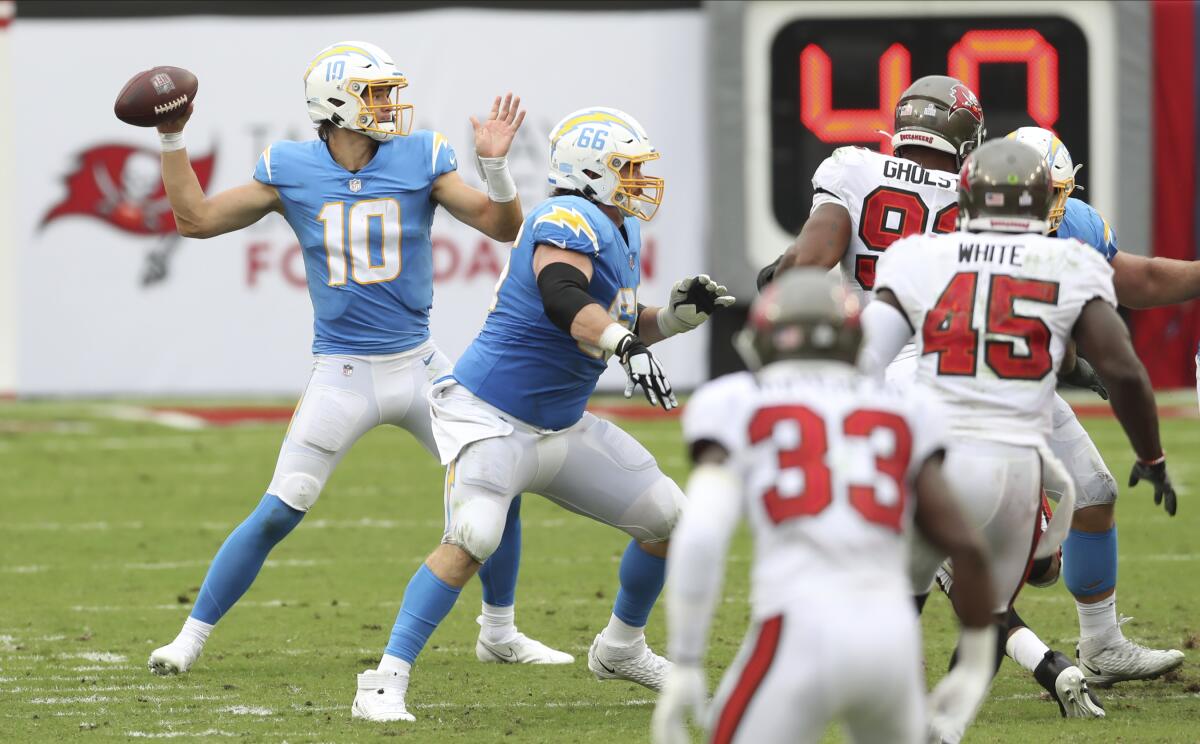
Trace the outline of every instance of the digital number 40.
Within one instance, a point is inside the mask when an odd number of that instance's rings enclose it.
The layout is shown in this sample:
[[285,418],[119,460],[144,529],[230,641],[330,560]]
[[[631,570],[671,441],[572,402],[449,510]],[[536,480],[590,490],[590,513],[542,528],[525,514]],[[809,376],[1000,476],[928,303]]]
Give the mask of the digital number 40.
[[[911,58],[907,47],[895,42],[881,55],[878,67],[879,109],[833,109],[832,104],[832,64],[828,55],[818,44],[808,44],[800,54],[800,80],[801,120],[821,141],[834,143],[876,141],[880,130],[891,130],[895,107],[901,94],[911,84]],[[1026,110],[1039,127],[1051,129],[1059,117],[1058,52],[1038,31],[1031,29],[969,30],[949,49],[946,74],[961,80],[979,96],[979,66],[988,63],[1024,63],[1027,68]],[[886,154],[891,154],[891,142],[884,138],[879,149]]]

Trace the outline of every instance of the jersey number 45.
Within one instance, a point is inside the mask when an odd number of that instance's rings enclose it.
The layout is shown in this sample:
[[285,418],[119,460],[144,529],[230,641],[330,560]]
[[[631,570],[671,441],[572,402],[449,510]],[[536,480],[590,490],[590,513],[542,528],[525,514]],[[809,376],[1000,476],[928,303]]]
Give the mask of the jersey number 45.
[[[1051,330],[1040,317],[1016,314],[1014,304],[1018,300],[1049,305],[1058,304],[1059,282],[1018,278],[1010,275],[996,274],[991,276],[985,301],[987,310],[984,331],[985,337],[1006,336],[1013,340],[988,339],[983,341],[983,356],[987,367],[1001,379],[1040,380],[1052,371]],[[980,330],[972,326],[979,290],[978,272],[961,272],[954,275],[934,306],[927,312],[922,326],[923,354],[938,354],[937,374],[943,376],[975,376],[978,368]],[[1018,342],[1025,347],[1023,353],[1018,353]]]

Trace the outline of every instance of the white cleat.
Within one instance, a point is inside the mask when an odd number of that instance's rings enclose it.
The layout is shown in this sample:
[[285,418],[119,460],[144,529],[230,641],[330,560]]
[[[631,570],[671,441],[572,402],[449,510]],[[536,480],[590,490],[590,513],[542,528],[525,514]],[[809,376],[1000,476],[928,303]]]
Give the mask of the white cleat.
[[357,691],[352,707],[352,717],[377,722],[415,721],[415,717],[406,710],[405,698],[410,676],[373,670],[367,670],[357,676]]
[[602,633],[596,636],[588,652],[588,666],[598,680],[623,679],[639,684],[655,692],[660,692],[665,679],[671,667],[671,662],[665,658],[656,654],[649,648],[644,639],[630,646],[618,646],[607,643]]
[[[544,664],[572,664],[575,660],[573,656],[564,652],[551,648],[536,640],[528,638],[525,634],[518,632],[509,640],[497,643],[487,640],[481,630],[475,649],[478,660],[487,663]],[[480,616],[476,621],[482,626],[484,617]]]
[[1070,666],[1059,674],[1055,682],[1057,701],[1064,716],[1070,718],[1105,718],[1105,712],[1100,702],[1089,689],[1083,672],[1076,666]]
[[167,676],[186,673],[194,663],[199,656],[201,649],[189,644],[174,642],[157,649],[152,652],[148,660],[148,668],[152,673],[163,676]]
[[[1118,627],[1105,635],[1081,640],[1076,648],[1079,665],[1085,673],[1088,683],[1100,687],[1108,687],[1123,681],[1150,679],[1158,677],[1181,666],[1185,658],[1182,652],[1174,649],[1166,650],[1149,649],[1125,638]],[[1131,618],[1122,618],[1122,624]]]

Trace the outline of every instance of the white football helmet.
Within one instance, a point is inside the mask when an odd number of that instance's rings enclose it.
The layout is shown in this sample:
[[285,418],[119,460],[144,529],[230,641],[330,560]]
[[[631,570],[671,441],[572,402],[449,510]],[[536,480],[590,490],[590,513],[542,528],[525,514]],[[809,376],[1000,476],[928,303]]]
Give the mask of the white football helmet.
[[[409,135],[412,124],[413,105],[398,103],[399,90],[407,86],[407,80],[396,68],[390,56],[379,47],[366,42],[346,41],[334,44],[320,51],[308,66],[304,75],[305,91],[310,119],[314,122],[328,121],[341,128],[357,131],[382,142],[397,136]],[[386,95],[386,102],[380,102],[380,93]]]
[[549,183],[556,187],[580,192],[599,203],[616,207],[626,214],[648,221],[653,217],[662,201],[664,182],[662,178],[643,176],[640,171],[640,164],[660,158],[640,124],[631,116],[617,109],[592,107],[573,112],[560,121],[550,132],[550,158]]
[[1068,150],[1063,143],[1052,131],[1037,127],[1022,127],[1010,133],[1005,137],[1030,145],[1042,153],[1050,167],[1052,181],[1055,191],[1055,199],[1048,214],[1049,231],[1053,232],[1059,227],[1064,217],[1067,199],[1075,188],[1075,175],[1083,164],[1074,165]]

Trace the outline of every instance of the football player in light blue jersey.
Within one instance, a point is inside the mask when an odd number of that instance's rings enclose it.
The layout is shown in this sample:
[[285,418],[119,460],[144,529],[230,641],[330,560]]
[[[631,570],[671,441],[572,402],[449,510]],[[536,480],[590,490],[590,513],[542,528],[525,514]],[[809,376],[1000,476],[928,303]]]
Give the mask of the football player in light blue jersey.
[[[1064,582],[1076,600],[1080,626],[1079,661],[1089,682],[1104,687],[1122,681],[1156,677],[1181,665],[1184,657],[1181,651],[1148,649],[1123,637],[1116,611],[1117,543],[1114,509],[1118,485],[1067,401],[1056,395],[1051,450],[1068,466],[1078,490],[1071,530],[1062,548]],[[1057,197],[1049,216],[1051,234],[1061,238],[1075,238],[1092,246],[1111,263],[1117,299],[1123,306],[1142,307],[1165,305],[1200,297],[1200,262],[1144,257],[1118,251],[1115,231],[1093,207],[1070,196],[1075,187],[1075,173],[1083,166],[1074,164],[1064,143],[1050,130],[1025,126],[1007,135],[1043,151],[1050,167]],[[1037,663],[1048,649],[1017,617],[1008,642],[1008,654],[1037,675]],[[1160,462],[1136,463],[1130,478],[1131,487],[1141,479],[1154,481],[1156,505],[1165,499],[1168,513],[1175,513],[1175,494],[1169,482],[1157,475],[1165,466]],[[1094,389],[1105,399],[1108,395],[1088,363],[1079,357],[1073,370],[1060,375],[1064,382]],[[1038,582],[1036,567],[1030,581]]]
[[[197,659],[213,627],[251,585],[271,549],[297,525],[315,502],[338,462],[363,434],[382,423],[406,428],[429,452],[436,452],[426,394],[432,380],[447,373],[451,365],[430,338],[428,326],[432,301],[431,222],[437,205],[494,240],[509,241],[516,236],[523,216],[505,156],[525,114],[511,94],[495,101],[488,121],[473,120],[476,151],[488,194],[467,186],[456,172],[455,154],[444,136],[425,130],[411,131],[412,105],[399,102],[399,90],[408,83],[382,48],[354,40],[328,46],[314,58],[303,76],[309,116],[318,126],[318,139],[307,142],[276,142],[261,155],[251,182],[206,198],[184,150],[182,130],[191,113],[160,127],[163,179],[180,234],[201,239],[241,229],[276,211],[284,216],[301,243],[314,316],[313,373],[286,435],[271,483],[256,510],[231,533],[214,558],[192,610],[176,640],[150,654],[149,668],[160,675],[186,672]],[[523,636],[514,625],[513,603],[520,546],[518,500],[513,500],[500,548],[483,572],[484,606],[476,652],[481,661],[570,664],[574,658]]]
[[352,715],[376,721],[414,720],[405,705],[411,665],[468,580],[498,547],[511,499],[524,491],[539,493],[570,510],[623,530],[631,537],[619,567],[620,586],[609,623],[591,645],[587,664],[598,679],[626,679],[659,691],[670,663],[647,647],[643,630],[664,582],[667,542],[682,507],[683,494],[640,443],[616,426],[585,411],[585,405],[610,356],[617,356],[627,373],[626,397],[639,385],[650,402],[669,410],[677,405],[669,383],[647,345],[699,326],[717,309],[734,302],[723,287],[702,274],[675,283],[667,307],[647,307],[637,303],[640,278],[640,220],[650,220],[662,201],[663,179],[642,175],[642,165],[659,157],[642,127],[630,115],[613,109],[589,108],[567,115],[550,134],[550,180],[555,194],[526,216],[483,329],[447,377],[435,383],[430,394],[434,432],[442,462],[447,465],[445,535],[409,583],[380,668],[360,674]]

